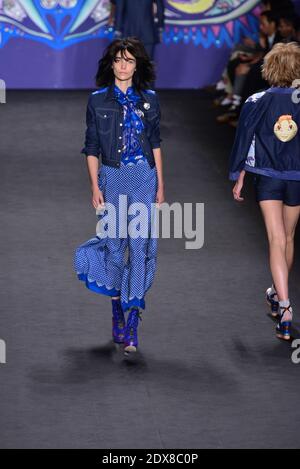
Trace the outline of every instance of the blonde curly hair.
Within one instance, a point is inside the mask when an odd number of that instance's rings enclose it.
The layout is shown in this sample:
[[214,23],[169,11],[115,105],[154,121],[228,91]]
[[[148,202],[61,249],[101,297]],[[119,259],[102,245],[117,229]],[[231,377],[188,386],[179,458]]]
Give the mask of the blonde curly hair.
[[278,43],[274,45],[270,52],[264,57],[264,61],[262,67],[262,76],[271,86],[286,87],[292,86],[293,81],[300,78],[300,47],[297,42],[291,42],[289,43]]

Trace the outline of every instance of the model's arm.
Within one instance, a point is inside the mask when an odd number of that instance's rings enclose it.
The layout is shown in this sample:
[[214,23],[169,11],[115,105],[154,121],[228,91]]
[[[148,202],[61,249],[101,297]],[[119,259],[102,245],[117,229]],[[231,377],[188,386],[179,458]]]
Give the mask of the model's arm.
[[238,201],[243,201],[244,199],[245,198],[241,197],[241,191],[243,187],[245,174],[247,172],[244,170],[242,170],[232,190],[234,199]]
[[153,151],[156,166],[158,181],[158,188],[156,197],[156,201],[158,205],[159,205],[165,201],[164,194],[164,189],[163,170],[162,155],[161,148],[154,148]]
[[164,187],[163,172],[162,155],[161,148],[160,125],[161,113],[159,101],[156,95],[156,104],[157,114],[152,124],[152,130],[150,140],[151,145],[153,152],[154,157],[157,171],[158,183],[158,188],[157,192],[156,201],[159,205],[164,202]]
[[92,155],[88,155],[86,159],[89,177],[90,181],[90,185],[92,194],[92,204],[96,209],[99,205],[104,206],[104,197],[102,191],[99,189],[98,182],[99,158],[96,157]]
[[86,159],[90,181],[92,194],[92,204],[96,209],[99,204],[103,205],[104,201],[102,192],[99,189],[97,181],[98,177],[98,168],[99,162],[100,146],[96,122],[95,112],[92,101],[92,97],[90,95],[87,107],[86,116],[86,125],[87,125],[85,137],[85,145],[81,152],[86,155]]
[[259,108],[255,102],[250,97],[244,104],[240,115],[234,143],[230,158],[229,169],[229,179],[236,181],[232,190],[233,196],[235,200],[241,202],[245,198],[241,197],[241,193],[244,183],[245,172],[244,168],[248,153],[259,118]]
[[256,127],[260,117],[258,104],[248,99],[244,104],[240,115],[234,142],[229,161],[229,180],[237,181],[241,172],[244,168],[250,146],[252,142]]

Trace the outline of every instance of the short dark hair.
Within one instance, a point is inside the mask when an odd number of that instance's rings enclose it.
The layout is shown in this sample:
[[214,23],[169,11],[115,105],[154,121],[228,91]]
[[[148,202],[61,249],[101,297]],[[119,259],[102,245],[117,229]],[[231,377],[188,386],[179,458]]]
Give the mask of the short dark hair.
[[264,16],[266,17],[269,23],[274,22],[275,22],[277,26],[278,20],[278,15],[272,11],[270,10],[266,10],[268,11],[263,11],[260,15],[261,17]]
[[114,82],[114,74],[112,68],[113,61],[120,50],[122,57],[126,57],[126,51],[136,58],[136,71],[133,76],[133,85],[139,90],[149,88],[156,78],[155,75],[154,66],[149,57],[142,42],[137,37],[129,37],[121,39],[116,39],[109,44],[100,60],[99,59],[98,70],[95,78],[97,87],[107,86]]
[[298,29],[299,27],[299,17],[295,15],[292,15],[288,13],[284,13],[280,15],[279,16],[279,21],[283,20],[284,21],[287,23],[291,24],[295,29]]

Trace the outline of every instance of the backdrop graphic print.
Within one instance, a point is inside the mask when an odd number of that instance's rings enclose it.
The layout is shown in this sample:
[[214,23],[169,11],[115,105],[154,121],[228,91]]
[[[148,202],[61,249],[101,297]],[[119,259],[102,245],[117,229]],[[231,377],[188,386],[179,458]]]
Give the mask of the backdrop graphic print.
[[[113,38],[113,29],[108,27],[107,22],[109,15],[109,0],[0,0],[0,77],[6,81],[8,88],[90,88],[94,86],[93,80],[98,60],[104,48]],[[227,60],[230,49],[246,35],[256,38],[258,27],[257,16],[259,12],[257,0],[165,0],[166,25],[163,36],[163,42],[156,48],[156,59],[158,71],[157,87],[166,88],[182,87],[187,88],[200,87],[216,80],[219,76]]]

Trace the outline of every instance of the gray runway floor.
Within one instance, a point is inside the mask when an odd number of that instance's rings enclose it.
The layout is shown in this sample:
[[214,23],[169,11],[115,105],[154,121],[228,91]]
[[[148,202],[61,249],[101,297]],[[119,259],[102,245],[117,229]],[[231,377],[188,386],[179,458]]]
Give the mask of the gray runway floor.
[[[209,97],[198,91],[162,91],[160,96],[163,115],[162,128],[166,198],[168,202],[205,202],[205,243],[201,250],[186,250],[184,239],[163,239],[159,241],[158,268],[153,286],[146,297],[146,310],[139,330],[140,350],[133,360],[127,360],[111,343],[111,308],[108,298],[90,291],[77,279],[73,270],[73,255],[75,247],[94,235],[96,219],[90,200],[90,191],[84,156],[79,154],[82,149],[87,92],[9,91],[6,104],[0,107],[1,141],[1,299],[0,338],[6,341],[8,363],[0,365],[1,380],[0,399],[1,425],[0,448],[294,448],[299,446],[300,408],[299,404],[300,366],[291,361],[292,344],[279,342],[274,336],[274,325],[268,316],[263,292],[270,284],[266,236],[259,211],[254,201],[251,181],[248,180],[245,203],[239,206],[231,199],[231,186],[227,174],[227,161],[234,134],[234,129],[217,125]],[[299,283],[300,277],[298,249],[295,267],[291,280],[291,293],[297,326],[300,304]]]

